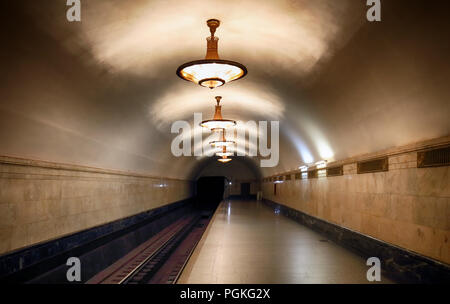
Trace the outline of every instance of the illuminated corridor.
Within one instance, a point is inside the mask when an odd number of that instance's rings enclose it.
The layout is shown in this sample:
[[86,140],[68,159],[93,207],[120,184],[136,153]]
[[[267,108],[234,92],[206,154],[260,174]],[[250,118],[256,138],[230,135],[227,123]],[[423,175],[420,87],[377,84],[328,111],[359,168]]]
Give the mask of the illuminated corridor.
[[[181,290],[180,283],[310,284],[374,284],[373,288],[382,288],[380,283],[395,283],[386,288],[401,288],[399,283],[450,284],[450,36],[448,0],[250,0],[234,1],[212,0],[68,0],[2,0],[0,6],[0,38],[0,284],[145,284],[150,291]],[[176,298],[166,298],[165,303],[178,303]]]

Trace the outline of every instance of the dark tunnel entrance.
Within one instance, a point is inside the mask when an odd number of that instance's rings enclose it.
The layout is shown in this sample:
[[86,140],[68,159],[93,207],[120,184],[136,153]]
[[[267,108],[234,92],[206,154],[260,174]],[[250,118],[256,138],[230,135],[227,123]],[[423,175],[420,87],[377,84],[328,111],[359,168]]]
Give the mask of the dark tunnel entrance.
[[212,211],[216,209],[219,204],[223,199],[225,187],[225,176],[210,176],[208,177],[200,177],[197,181],[196,185],[197,201],[197,207],[202,210]]

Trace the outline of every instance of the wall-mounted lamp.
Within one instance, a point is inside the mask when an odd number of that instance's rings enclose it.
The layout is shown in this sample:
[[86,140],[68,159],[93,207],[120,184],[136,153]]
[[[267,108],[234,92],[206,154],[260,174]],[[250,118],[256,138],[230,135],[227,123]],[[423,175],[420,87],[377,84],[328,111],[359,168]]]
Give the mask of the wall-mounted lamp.
[[306,165],[300,167],[298,168],[302,171],[300,172],[306,172],[308,170],[308,166],[304,166]]

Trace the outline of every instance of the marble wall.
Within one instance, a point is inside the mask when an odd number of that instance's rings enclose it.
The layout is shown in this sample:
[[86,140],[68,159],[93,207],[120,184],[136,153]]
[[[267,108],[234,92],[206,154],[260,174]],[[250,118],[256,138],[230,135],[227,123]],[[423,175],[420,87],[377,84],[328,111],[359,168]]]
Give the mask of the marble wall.
[[313,216],[400,247],[404,248],[445,263],[450,264],[450,167],[417,168],[417,152],[411,152],[389,156],[389,171],[375,173],[357,174],[356,162],[344,164],[344,175],[332,177],[322,177],[311,179],[296,179],[293,173],[292,179],[278,184],[275,196],[273,182],[263,182],[262,186],[264,198],[287,206]]
[[228,195],[232,195],[234,196],[241,195],[241,184],[244,183],[249,183],[250,185],[250,195],[256,195],[259,190],[260,192],[260,183],[256,180],[252,180],[244,179],[246,180],[238,179],[232,179],[232,184],[228,186]]
[[193,186],[191,182],[184,180],[172,179],[70,165],[63,165],[45,162],[4,157],[0,157],[0,254],[6,253],[27,246],[57,238],[106,223],[191,197]]

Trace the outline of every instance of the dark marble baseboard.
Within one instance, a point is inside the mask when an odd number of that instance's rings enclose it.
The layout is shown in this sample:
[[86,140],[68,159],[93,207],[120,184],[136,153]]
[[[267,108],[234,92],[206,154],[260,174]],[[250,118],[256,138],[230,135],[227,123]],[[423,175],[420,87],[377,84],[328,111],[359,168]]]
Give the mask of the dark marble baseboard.
[[228,199],[232,199],[249,200],[256,200],[257,196],[253,194],[251,194],[246,196],[242,195],[231,195],[226,198]]
[[82,281],[84,282],[96,273],[110,265],[116,260],[183,215],[191,211],[192,199],[188,199],[157,208],[132,216],[66,236],[58,239],[39,244],[0,256],[0,282],[9,283],[23,283],[27,282],[40,283],[52,283],[65,282],[66,262],[69,257],[79,257],[82,265]]
[[417,283],[450,284],[450,265],[439,262],[423,256],[359,233],[333,224],[306,214],[302,212],[269,200],[262,200],[265,204],[278,211],[282,214],[324,235],[334,242],[353,251],[365,258],[372,257],[378,257],[382,264],[383,273],[388,277],[398,282],[405,283]]

